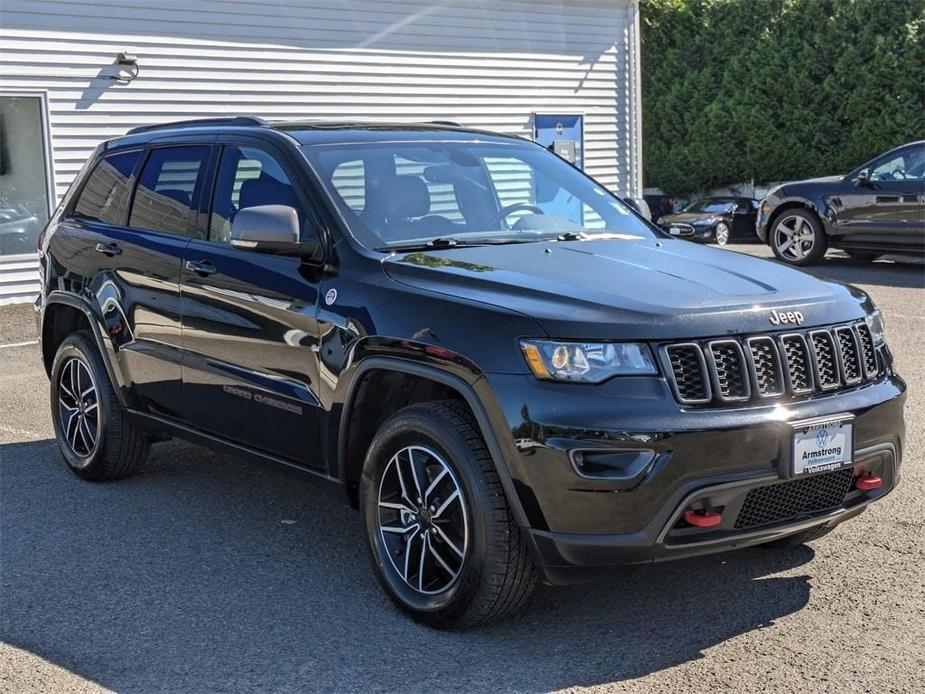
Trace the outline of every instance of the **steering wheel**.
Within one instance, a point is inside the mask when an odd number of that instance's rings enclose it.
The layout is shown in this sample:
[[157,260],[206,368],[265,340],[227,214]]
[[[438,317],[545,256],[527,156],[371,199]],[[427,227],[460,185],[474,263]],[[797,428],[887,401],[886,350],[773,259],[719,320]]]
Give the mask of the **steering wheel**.
[[513,228],[505,222],[506,218],[515,212],[524,210],[534,212],[532,213],[543,215],[545,214],[544,210],[530,203],[521,202],[505,206],[500,210],[496,221],[499,225],[503,225],[509,229]]

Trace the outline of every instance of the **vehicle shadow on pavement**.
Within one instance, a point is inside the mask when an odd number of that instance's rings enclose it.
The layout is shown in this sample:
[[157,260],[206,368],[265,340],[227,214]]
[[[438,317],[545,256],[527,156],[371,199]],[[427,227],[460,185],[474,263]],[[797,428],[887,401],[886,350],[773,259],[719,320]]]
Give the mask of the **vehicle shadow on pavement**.
[[[836,257],[828,256],[816,265],[805,267],[800,269],[822,279],[857,285],[867,285],[897,288],[925,288],[925,265],[918,259],[901,258],[895,262],[891,260],[861,261],[845,257]],[[788,265],[770,256],[769,259],[780,264]]]
[[502,624],[469,632],[439,632],[413,623],[396,610],[377,586],[363,550],[357,512],[307,483],[182,442],[159,444],[145,473],[119,483],[83,483],[66,470],[52,440],[0,445],[0,639],[105,687],[121,691],[256,691],[260,690],[359,691],[538,691],[626,680],[699,658],[704,650],[802,609],[809,599],[808,577],[792,570],[813,559],[811,548],[782,551],[752,550],[637,569],[605,584],[541,590],[521,616]]
[[848,258],[828,257],[818,265],[803,269],[821,278],[853,284],[871,285],[898,288],[925,288],[925,266],[920,262],[896,262],[888,261],[865,262]]

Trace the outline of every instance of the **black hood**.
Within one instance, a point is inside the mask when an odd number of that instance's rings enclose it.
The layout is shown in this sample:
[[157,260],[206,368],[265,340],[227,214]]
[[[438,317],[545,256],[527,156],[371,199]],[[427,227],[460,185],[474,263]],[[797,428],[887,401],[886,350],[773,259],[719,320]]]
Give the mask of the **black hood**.
[[807,197],[812,197],[815,192],[820,194],[831,193],[843,182],[845,176],[839,175],[835,175],[784,183],[768,192],[780,196],[791,196],[795,195]]
[[383,262],[386,271],[394,280],[420,288],[486,304],[498,305],[532,317],[552,337],[612,339],[648,338],[661,339],[705,337],[734,333],[751,333],[771,330],[770,309],[802,312],[806,327],[856,319],[864,315],[865,294],[846,285],[821,280],[798,270],[747,255],[692,244],[678,240],[609,240],[543,242],[451,249],[392,255]]

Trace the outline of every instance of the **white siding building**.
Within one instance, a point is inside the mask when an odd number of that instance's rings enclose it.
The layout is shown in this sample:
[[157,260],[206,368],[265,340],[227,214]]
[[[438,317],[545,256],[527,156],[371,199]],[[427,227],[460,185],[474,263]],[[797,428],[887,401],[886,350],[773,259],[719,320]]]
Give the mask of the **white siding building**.
[[[245,113],[273,119],[303,118],[408,121],[445,120],[550,141],[570,139],[559,152],[573,157],[603,184],[622,196],[641,194],[641,176],[638,0],[26,0],[1,0],[0,5],[0,301],[27,300],[36,290],[34,247],[38,231],[96,144],[138,125],[205,116]],[[138,65],[117,65],[117,55],[127,51]]]

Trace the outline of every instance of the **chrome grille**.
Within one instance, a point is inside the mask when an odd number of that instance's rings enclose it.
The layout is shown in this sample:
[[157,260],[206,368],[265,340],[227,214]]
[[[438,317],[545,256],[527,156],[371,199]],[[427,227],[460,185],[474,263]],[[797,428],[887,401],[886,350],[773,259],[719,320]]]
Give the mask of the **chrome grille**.
[[714,388],[717,395],[720,399],[728,401],[747,400],[750,395],[750,385],[743,350],[736,340],[723,340],[709,343],[709,353],[712,373],[715,377]]
[[841,359],[843,380],[846,384],[850,385],[858,383],[862,378],[862,368],[858,345],[854,330],[850,327],[846,326],[835,328],[834,334],[837,340]]
[[666,350],[675,386],[675,393],[682,403],[689,404],[710,402],[711,394],[705,361],[700,346],[695,343],[670,345]]
[[880,374],[877,355],[869,329],[865,322],[775,335],[748,336],[662,345],[659,351],[678,401],[686,405],[721,405],[734,402],[802,397],[854,387],[872,380]]
[[813,373],[809,351],[805,338],[800,334],[782,335],[781,340],[784,358],[784,370],[788,377],[790,391],[797,395],[810,393],[814,390]]
[[813,331],[810,335],[817,375],[817,385],[822,390],[831,390],[838,387],[840,383],[838,363],[835,351],[835,342],[831,334],[827,331]]
[[861,323],[856,326],[858,332],[860,349],[862,354],[862,360],[864,367],[866,377],[871,378],[876,376],[878,371],[876,354],[874,348],[872,336],[869,328],[866,323]]
[[777,396],[783,394],[783,377],[779,355],[773,339],[769,337],[757,337],[747,339],[752,367],[752,372],[755,381],[758,394],[763,397]]

